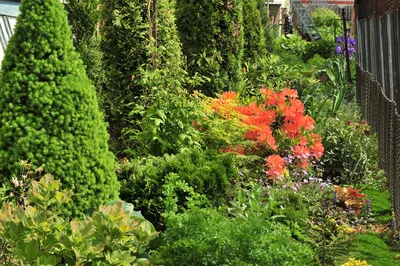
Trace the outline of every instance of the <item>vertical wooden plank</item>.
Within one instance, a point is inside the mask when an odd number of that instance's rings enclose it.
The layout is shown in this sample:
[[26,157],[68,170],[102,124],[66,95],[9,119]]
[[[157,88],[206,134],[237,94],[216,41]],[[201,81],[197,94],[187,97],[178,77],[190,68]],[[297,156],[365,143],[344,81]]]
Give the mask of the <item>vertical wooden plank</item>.
[[379,27],[378,32],[381,33],[377,36],[379,36],[380,46],[380,50],[378,51],[380,54],[379,71],[379,78],[377,79],[384,89],[385,87],[385,72],[384,68],[385,64],[384,37],[384,34],[382,34],[384,31],[384,22],[381,17],[381,19],[379,19]]
[[389,92],[388,97],[389,98],[394,101],[395,100],[394,91],[394,78],[393,74],[394,74],[393,64],[394,60],[393,53],[393,49],[394,45],[392,41],[393,40],[392,33],[392,13],[388,13],[384,16],[386,17],[387,25],[386,36],[387,34],[387,48],[388,46],[387,53],[388,54],[387,59],[388,59],[387,66],[388,73],[387,74],[387,84]]

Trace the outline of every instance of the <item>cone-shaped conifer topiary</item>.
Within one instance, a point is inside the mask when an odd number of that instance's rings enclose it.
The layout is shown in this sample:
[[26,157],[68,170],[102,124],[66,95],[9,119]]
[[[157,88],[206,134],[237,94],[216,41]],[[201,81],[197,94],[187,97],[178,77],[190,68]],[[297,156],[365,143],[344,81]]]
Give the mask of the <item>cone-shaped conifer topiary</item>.
[[133,108],[133,103],[151,104],[145,97],[150,94],[150,88],[148,77],[143,78],[144,70],[153,80],[156,75],[151,73],[154,68],[154,59],[155,57],[158,79],[158,86],[165,88],[163,84],[170,83],[172,79],[181,82],[185,74],[182,68],[183,64],[181,46],[175,23],[175,18],[172,6],[169,0],[158,0],[157,17],[157,43],[154,42],[153,34],[154,22],[154,12],[148,0],[123,0],[119,1],[111,0],[102,0],[101,15],[102,19],[101,26],[102,41],[101,46],[104,56],[104,65],[107,77],[107,85],[104,93],[109,106],[105,106],[107,118],[110,125],[110,133],[113,140],[118,140],[121,136],[121,130],[132,125],[126,121],[130,120],[129,115]]
[[242,14],[243,10],[242,0],[176,0],[176,6],[177,26],[180,33],[184,54],[188,60],[188,70],[190,75],[194,76],[197,72],[210,80],[202,84],[199,89],[204,93],[208,95],[213,95],[224,90],[235,90],[236,82],[240,79],[243,54],[244,39],[243,28],[243,18]]
[[258,9],[258,5],[257,0],[246,0],[243,7],[244,27],[244,33],[245,39],[244,48],[244,60],[249,62],[253,62],[257,58],[266,55],[266,45],[264,35],[264,28],[261,21],[260,12]]
[[8,183],[12,177],[20,174],[19,160],[27,160],[35,166],[43,166],[45,172],[61,180],[64,189],[72,189],[75,195],[65,212],[66,215],[80,215],[87,209],[117,198],[119,186],[115,173],[115,163],[113,154],[108,150],[108,137],[102,115],[99,110],[94,89],[85,72],[84,66],[73,46],[70,29],[67,23],[67,15],[60,0],[23,0],[21,5],[14,36],[10,39],[2,65],[0,81],[0,183]]

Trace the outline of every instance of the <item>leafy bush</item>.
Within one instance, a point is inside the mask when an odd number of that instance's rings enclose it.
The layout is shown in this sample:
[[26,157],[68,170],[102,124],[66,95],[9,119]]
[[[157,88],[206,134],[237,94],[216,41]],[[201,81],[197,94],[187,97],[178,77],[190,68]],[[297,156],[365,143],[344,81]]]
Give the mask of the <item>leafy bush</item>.
[[290,86],[291,82],[299,76],[299,71],[290,65],[283,62],[279,56],[275,55],[266,55],[268,56],[256,58],[253,62],[244,62],[244,69],[246,70],[243,74],[243,79],[244,84],[243,88],[239,92],[242,96],[249,97],[254,96],[259,94],[259,89],[262,85],[268,88],[285,88]]
[[160,89],[157,93],[153,101],[152,105],[145,110],[140,106],[131,113],[141,112],[142,121],[132,121],[138,126],[132,126],[124,131],[124,137],[127,141],[130,148],[125,153],[131,155],[145,156],[150,154],[157,156],[161,156],[166,153],[169,154],[176,154],[185,149],[192,149],[200,146],[200,132],[192,124],[192,122],[200,119],[200,106],[194,98],[185,91],[178,89],[174,93],[167,90]]
[[354,122],[330,118],[325,121],[321,127],[320,132],[325,150],[325,154],[322,158],[324,165],[324,176],[341,184],[347,184],[356,186],[363,182],[366,176],[369,172],[369,168],[372,161],[376,161],[377,153],[376,143],[373,142],[369,135],[369,128],[364,122]]
[[133,211],[133,205],[118,201],[103,205],[89,217],[84,220],[73,220],[69,222],[59,216],[60,207],[71,198],[71,191],[60,191],[60,182],[55,180],[50,176],[46,175],[39,182],[33,181],[29,190],[26,200],[23,204],[15,206],[9,203],[5,203],[0,211],[0,238],[2,245],[0,252],[0,265],[90,265],[148,265],[148,260],[142,256],[151,240],[158,236],[153,226],[138,213]]
[[94,89],[86,75],[82,62],[74,49],[71,38],[71,32],[67,24],[67,16],[62,4],[56,0],[26,0],[21,3],[21,13],[18,18],[15,33],[8,44],[2,64],[0,94],[0,159],[0,183],[10,183],[10,177],[19,175],[20,168],[19,160],[27,160],[36,167],[45,165],[45,172],[59,177],[64,188],[73,190],[76,196],[67,206],[65,214],[80,215],[86,209],[117,197],[119,186],[115,174],[115,165],[114,156],[108,149],[108,137],[102,115],[99,110]]
[[295,34],[288,38],[283,36],[283,37],[278,38],[273,41],[274,45],[274,51],[278,54],[282,56],[286,54],[293,55],[297,56],[298,58],[302,59],[306,51],[306,48],[308,44],[308,42],[302,39],[301,36]]
[[262,217],[252,216],[245,218],[231,218],[213,209],[196,209],[168,217],[167,222],[167,228],[163,236],[164,244],[158,251],[164,265],[313,265],[313,252],[309,245],[293,239],[290,228],[282,224],[271,221],[267,221]]
[[328,26],[333,27],[333,26],[340,27],[341,23],[340,16],[333,11],[327,8],[317,8],[312,12],[311,17],[315,25],[318,27]]
[[[138,158],[131,161],[122,161],[118,172],[121,183],[121,199],[134,203],[137,208],[141,210],[148,219],[160,229],[163,225],[163,221],[160,215],[165,211],[164,206],[163,185],[165,184],[167,175],[174,173],[178,175],[180,179],[186,182],[195,189],[196,192],[204,195],[214,204],[218,206],[226,203],[230,198],[233,192],[231,188],[233,181],[238,175],[236,168],[234,166],[232,156],[223,154],[219,155],[212,151],[205,152],[196,149],[183,151],[176,155],[165,155],[162,157],[156,157],[150,156],[143,158]],[[179,195],[179,202],[181,206],[185,206],[186,201],[185,193]]]
[[304,61],[308,61],[311,58],[317,54],[321,56],[322,58],[327,59],[333,56],[333,51],[335,47],[335,43],[330,40],[322,39],[321,40],[315,41],[308,43],[305,50],[304,57],[303,56]]
[[243,0],[237,0],[224,1],[216,0],[176,0],[176,6],[177,26],[180,33],[184,54],[187,58],[188,64],[188,71],[191,77],[198,74],[209,80],[197,88],[194,88],[209,96],[222,91],[235,89],[236,84],[240,77],[243,54],[244,38],[243,29]]
[[244,60],[252,62],[257,58],[266,54],[266,43],[264,35],[264,28],[261,21],[260,12],[257,7],[258,5],[257,0],[244,0],[243,11],[244,37]]

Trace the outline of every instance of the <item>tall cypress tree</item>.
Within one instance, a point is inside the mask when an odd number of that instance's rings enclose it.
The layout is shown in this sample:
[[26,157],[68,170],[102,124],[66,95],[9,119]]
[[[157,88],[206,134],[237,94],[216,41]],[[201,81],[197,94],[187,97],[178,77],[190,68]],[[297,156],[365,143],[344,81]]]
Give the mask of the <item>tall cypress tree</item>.
[[104,56],[104,66],[106,70],[107,82],[105,96],[109,104],[106,108],[107,118],[110,125],[110,132],[114,140],[119,140],[123,129],[132,125],[126,121],[130,120],[129,114],[133,108],[131,103],[141,103],[147,101],[146,97],[150,92],[148,77],[143,77],[144,72],[150,75],[155,66],[154,59],[158,70],[158,83],[168,83],[172,80],[181,80],[184,75],[181,47],[175,24],[175,17],[169,0],[158,0],[157,17],[157,42],[153,39],[154,25],[154,11],[148,0],[122,0],[118,1],[112,0],[102,0],[101,16],[102,20],[101,28],[102,40],[101,46]]
[[199,89],[206,94],[211,95],[226,90],[231,90],[235,89],[236,82],[240,79],[243,54],[244,39],[243,28],[243,18],[242,14],[243,10],[242,0],[176,0],[177,20],[177,24],[180,34],[183,47],[183,52],[188,60],[188,68],[189,74],[193,76],[197,73],[208,79]]
[[252,62],[258,57],[266,55],[266,44],[264,34],[264,28],[262,24],[261,19],[260,12],[258,8],[258,0],[246,0],[244,4],[243,10],[244,22],[244,37],[245,41],[244,46],[244,60]]
[[19,160],[27,160],[35,166],[44,166],[44,171],[61,180],[64,189],[73,189],[75,196],[65,211],[67,215],[80,215],[88,208],[118,197],[119,186],[115,173],[115,163],[113,154],[108,150],[108,137],[105,124],[97,103],[95,91],[85,72],[83,64],[73,46],[70,29],[67,23],[67,16],[63,6],[59,0],[24,0],[21,4],[14,35],[9,42],[2,65],[0,77],[0,182],[9,182],[11,177],[20,174]]
[[103,104],[102,90],[105,84],[105,74],[102,65],[102,53],[100,49],[100,37],[98,34],[98,25],[100,18],[100,13],[98,9],[99,4],[99,0],[68,0],[65,6],[68,16],[68,21],[72,31],[74,47],[79,54],[86,67],[86,71],[89,78],[92,80],[97,92],[97,97],[101,107]]
[[272,43],[271,26],[270,20],[268,17],[265,1],[266,0],[258,0],[258,8],[260,12],[262,24],[264,28],[264,37],[266,42],[266,46],[269,52],[271,52],[273,47]]

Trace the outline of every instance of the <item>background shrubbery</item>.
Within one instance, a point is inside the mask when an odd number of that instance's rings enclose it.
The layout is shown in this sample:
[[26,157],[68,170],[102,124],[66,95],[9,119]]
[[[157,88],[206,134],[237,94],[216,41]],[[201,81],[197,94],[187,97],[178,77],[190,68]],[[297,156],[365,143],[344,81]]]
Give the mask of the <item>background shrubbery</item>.
[[[313,16],[324,39],[308,43],[296,35],[271,40],[271,28],[264,1],[221,0],[182,1],[158,0],[156,11],[150,1],[69,0],[67,7],[72,34],[66,26],[67,20],[59,0],[23,0],[15,35],[9,44],[1,73],[0,122],[0,265],[55,265],[59,264],[100,265],[233,265],[332,265],[348,259],[348,246],[357,225],[368,225],[376,216],[373,207],[385,215],[384,222],[389,221],[391,212],[386,194],[381,192],[385,187],[385,177],[378,170],[377,145],[366,124],[361,121],[354,105],[354,83],[347,82],[342,47],[337,47],[333,58],[336,15],[323,9],[316,11]],[[103,107],[112,137],[110,144],[97,102]],[[398,233],[393,229],[387,242],[398,243]],[[57,181],[46,175],[38,182],[42,172],[55,174]],[[353,55],[356,40],[349,38]],[[118,188],[122,199],[136,205],[117,200]],[[160,238],[151,242],[157,235],[155,228],[160,229]],[[115,173],[115,156],[120,159]],[[86,219],[69,219],[84,214]],[[95,86],[91,86],[83,65]],[[72,190],[76,193],[61,191],[60,187]],[[358,187],[370,186],[364,193]],[[157,40],[154,30],[157,22]],[[108,143],[114,154],[108,152]],[[81,54],[82,62],[74,49]]]

